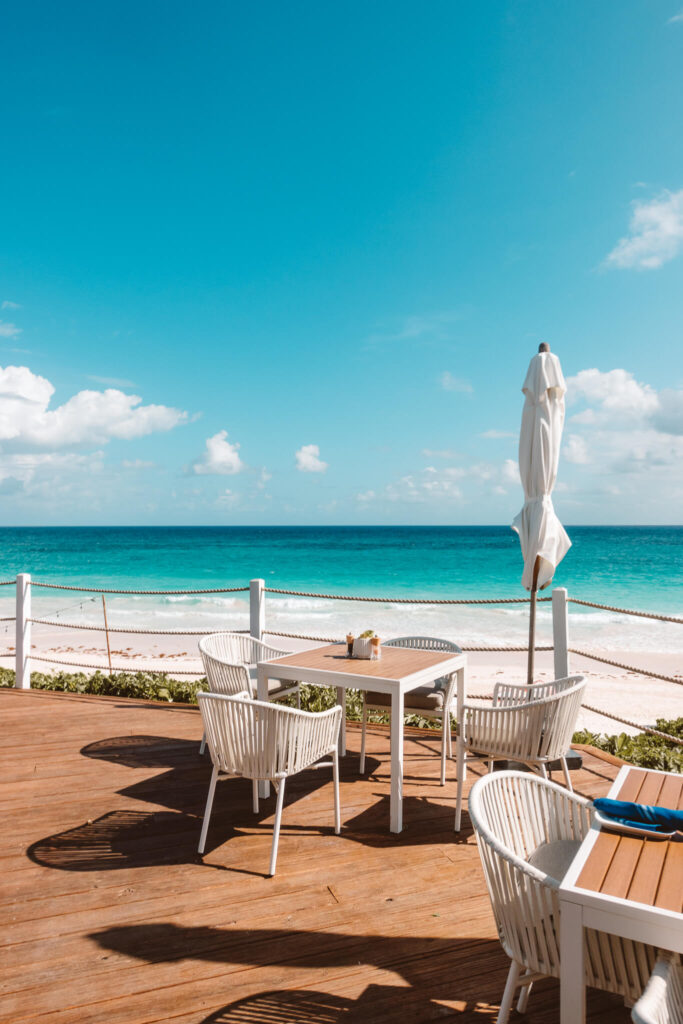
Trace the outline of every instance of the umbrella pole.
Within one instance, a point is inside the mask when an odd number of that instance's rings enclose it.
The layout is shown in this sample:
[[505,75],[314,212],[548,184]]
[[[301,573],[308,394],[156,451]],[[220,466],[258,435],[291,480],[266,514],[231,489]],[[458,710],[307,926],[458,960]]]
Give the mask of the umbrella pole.
[[533,684],[535,644],[536,618],[536,601],[538,577],[540,565],[540,556],[537,556],[534,564],[532,586],[530,596],[530,608],[529,631],[527,680],[528,685]]

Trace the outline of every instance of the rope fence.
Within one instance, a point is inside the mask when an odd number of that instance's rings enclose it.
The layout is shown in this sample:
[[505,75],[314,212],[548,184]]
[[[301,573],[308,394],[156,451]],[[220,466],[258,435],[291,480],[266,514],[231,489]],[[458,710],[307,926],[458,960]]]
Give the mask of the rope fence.
[[582,708],[627,725],[640,731],[648,733],[664,739],[677,745],[683,746],[683,739],[671,735],[660,731],[654,728],[643,725],[593,706],[583,703]]
[[567,648],[570,653],[591,659],[634,673],[661,680],[679,685],[683,685],[683,677],[676,677],[668,676],[638,667],[634,666],[630,666],[604,657],[599,655],[574,648]]
[[[194,636],[212,635],[217,630],[153,629],[148,629],[136,627],[116,627],[101,625],[95,625],[75,623],[70,623],[54,620],[32,618],[27,620],[34,624],[68,629],[128,634]],[[231,630],[230,632],[249,634],[249,630]]]
[[[442,598],[385,597],[301,591],[260,585],[260,593],[313,599],[412,606],[464,606],[529,605],[529,597],[448,599]],[[85,598],[52,611],[53,617],[27,617],[21,621],[39,626],[94,632],[136,635],[202,637],[217,631],[204,629],[153,629],[129,626],[107,627],[107,623],[99,624],[68,622],[55,618],[62,612],[95,601],[95,597]],[[26,584],[48,590],[60,590],[92,595],[182,596],[241,593],[250,593],[250,586],[151,590],[81,586],[27,580]],[[149,668],[138,665],[115,665],[99,664],[37,654],[31,649],[29,656],[31,660],[70,668],[129,674],[143,673],[156,676],[187,677],[201,678],[204,669],[175,668],[170,662],[162,668]],[[599,662],[630,673],[683,686],[683,676],[673,676],[631,665],[578,648],[563,647],[569,653]],[[619,607],[566,596],[566,602],[598,610],[674,624],[683,624],[682,617]],[[584,704],[586,710],[682,747],[683,739],[676,737],[592,705]],[[343,639],[265,629],[262,622],[263,635],[321,643],[344,643]],[[527,653],[527,645],[514,646],[462,645],[463,652],[482,653]],[[16,616],[0,616],[0,623],[17,622]],[[553,652],[554,646],[537,646],[536,651]],[[15,586],[16,580],[0,580],[0,586]],[[15,657],[15,651],[5,651],[0,658]],[[537,597],[538,602],[552,602],[553,597]],[[242,629],[229,631],[248,635],[252,630]],[[252,597],[252,628],[254,610]]]
[[609,611],[626,615],[652,619],[654,620],[678,624],[683,624],[683,618],[623,608],[592,602],[570,597],[566,601],[579,605]]
[[130,595],[149,595],[156,596],[173,595],[218,594],[236,592],[248,592],[250,587],[228,587],[180,590],[146,590],[120,589],[66,585],[35,581],[31,580],[31,586],[52,589],[64,590],[87,593]]
[[[182,675],[201,676],[205,675],[203,668],[195,670],[179,669],[173,667],[158,669],[139,666],[112,666],[111,672],[135,674],[140,673],[152,675]],[[108,665],[85,663],[51,657],[40,656],[32,652],[31,660],[40,661],[45,663],[65,665],[71,668],[87,668],[102,671],[109,674],[109,669]]]
[[[291,596],[332,600],[345,600],[349,601],[412,605],[416,604],[433,605],[475,605],[498,604],[529,604],[529,598],[466,599],[412,598],[401,598],[364,596],[341,594],[329,594],[310,592],[305,592],[275,588],[264,587],[265,592]],[[545,602],[552,601],[551,597],[536,598],[538,602]]]

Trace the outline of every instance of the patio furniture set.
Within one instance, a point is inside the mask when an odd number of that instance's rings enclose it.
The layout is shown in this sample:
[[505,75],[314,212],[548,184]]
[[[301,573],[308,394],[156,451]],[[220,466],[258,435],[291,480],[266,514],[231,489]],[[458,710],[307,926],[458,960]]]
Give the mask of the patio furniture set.
[[[344,644],[334,644],[291,654],[246,635],[223,633],[202,638],[199,646],[210,692],[198,695],[204,730],[201,752],[207,744],[213,767],[198,850],[204,851],[217,780],[223,774],[251,779],[255,813],[273,782],[277,797],[269,875],[275,874],[286,779],[307,768],[332,766],[335,834],[340,832],[339,757],[345,754],[345,691],[350,688],[363,691],[360,773],[364,775],[368,711],[390,714],[391,781],[390,831],[400,833],[403,826],[403,730],[405,714],[418,714],[441,723],[440,783],[445,786],[447,757],[452,756],[451,713],[457,719],[455,831],[460,831],[464,782],[469,758],[484,759],[490,770],[472,787],[468,803],[500,939],[511,963],[497,1024],[506,1024],[516,995],[518,1012],[524,1012],[533,982],[543,976],[558,977],[561,984],[561,1024],[581,1024],[585,1019],[585,984],[624,996],[636,1024],[683,1024],[683,1009],[680,955],[683,945],[683,839],[615,835],[596,827],[591,801],[574,793],[565,755],[572,738],[585,687],[582,675],[530,685],[495,684],[491,703],[465,700],[465,655],[452,641],[410,635],[383,643],[381,660],[351,659]],[[623,768],[609,794],[683,810],[683,777]],[[335,687],[337,706],[319,713],[300,710],[300,683]],[[548,766],[560,762],[566,788],[548,780]],[[495,761],[515,761],[532,771],[494,771]],[[294,693],[297,708],[270,703]]]

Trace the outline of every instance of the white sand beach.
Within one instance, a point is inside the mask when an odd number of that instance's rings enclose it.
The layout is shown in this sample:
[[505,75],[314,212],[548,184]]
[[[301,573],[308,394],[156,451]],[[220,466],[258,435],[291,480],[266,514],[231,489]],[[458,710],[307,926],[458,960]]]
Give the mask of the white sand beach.
[[[683,714],[683,670],[681,655],[674,652],[654,653],[599,648],[594,651],[602,657],[679,679],[681,686],[617,668],[582,656],[570,655],[570,671],[587,675],[588,685],[585,703],[638,724],[652,726],[657,718],[675,718]],[[197,637],[173,635],[155,636],[134,634],[114,633],[110,635],[112,665],[135,669],[163,671],[178,679],[195,679],[202,673],[197,652]],[[33,642],[36,659],[32,664],[33,671],[52,672],[81,670],[87,673],[95,669],[79,669],[79,665],[85,664],[108,671],[104,631],[81,631],[44,627],[34,629]],[[468,657],[468,694],[473,697],[490,694],[494,684],[503,679],[518,683],[526,682],[526,654],[521,652],[469,652]],[[601,733],[638,733],[638,729],[583,708],[577,726]],[[538,652],[536,658],[535,679],[550,679],[554,677],[552,652]],[[268,636],[268,640],[288,651],[316,645],[308,641]],[[14,639],[10,632],[3,650],[9,652],[0,662],[4,667],[13,668]]]

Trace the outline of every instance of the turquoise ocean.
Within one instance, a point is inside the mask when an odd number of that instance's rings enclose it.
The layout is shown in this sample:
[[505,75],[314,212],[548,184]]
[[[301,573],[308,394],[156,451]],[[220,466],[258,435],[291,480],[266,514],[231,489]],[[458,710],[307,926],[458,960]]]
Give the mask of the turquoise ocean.
[[[391,599],[525,597],[520,581],[522,564],[518,538],[509,527],[182,527],[0,528],[0,579],[30,571],[34,580],[113,589],[185,589],[245,586],[251,578],[262,577],[271,588],[381,597],[378,605],[273,595],[267,601],[268,623],[273,630],[339,637],[348,629],[374,628],[383,635],[401,632],[427,632],[473,643],[523,643],[528,611],[523,605],[487,608],[395,604]],[[607,604],[680,616],[683,612],[683,527],[581,527],[567,527],[573,545],[558,569],[553,585],[567,587],[570,596]],[[247,624],[247,594],[108,596],[110,625],[148,625],[152,628],[244,628]],[[571,606],[572,641],[609,649],[683,651],[683,627]],[[34,588],[34,614],[77,622],[100,621],[101,599],[88,594]],[[0,614],[12,614],[13,589],[0,587]],[[550,606],[540,607],[541,641],[550,637]]]

